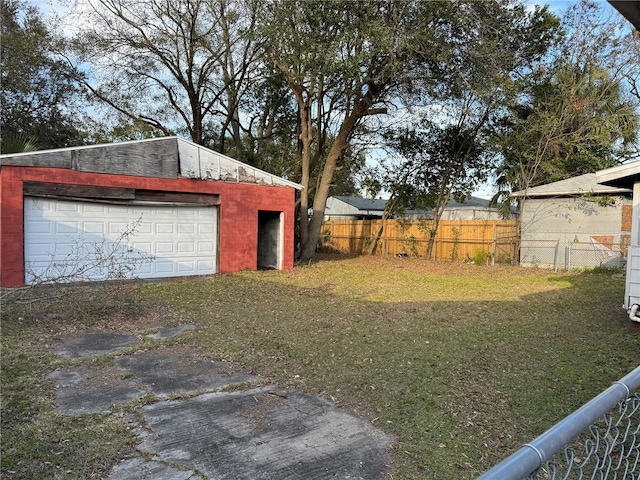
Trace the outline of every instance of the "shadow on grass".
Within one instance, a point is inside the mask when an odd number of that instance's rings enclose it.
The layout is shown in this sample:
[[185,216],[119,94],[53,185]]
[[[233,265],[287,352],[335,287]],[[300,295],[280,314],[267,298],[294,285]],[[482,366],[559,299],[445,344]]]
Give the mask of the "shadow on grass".
[[[130,312],[92,307],[91,315],[54,316],[63,304],[43,306],[28,317],[27,329],[18,325],[15,311],[8,317],[4,335],[3,377],[13,375],[8,388],[18,388],[17,361],[27,357],[34,380],[54,368],[51,356],[41,355],[53,338],[92,328],[144,333],[151,328],[182,322],[199,324],[198,332],[183,339],[185,346],[196,345],[218,359],[235,362],[273,382],[321,395],[395,435],[393,478],[472,479],[637,366],[640,336],[627,334],[626,314],[620,307],[625,281],[600,274],[571,274],[455,266],[451,274],[415,271],[405,260],[383,260],[381,270],[362,268],[356,259],[337,261],[330,257],[311,267],[287,272],[247,272],[202,280],[138,285],[118,297],[122,306],[126,297],[140,307]],[[50,386],[41,380],[36,391],[26,393],[51,398]],[[13,406],[23,412],[17,422],[25,429],[30,421],[22,406]],[[31,461],[42,462],[45,457],[34,456]],[[3,472],[12,466],[3,464]]]

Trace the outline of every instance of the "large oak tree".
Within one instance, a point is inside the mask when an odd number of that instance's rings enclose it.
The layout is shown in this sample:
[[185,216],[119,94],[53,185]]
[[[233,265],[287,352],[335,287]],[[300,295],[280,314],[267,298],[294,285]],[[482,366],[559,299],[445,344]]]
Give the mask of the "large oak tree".
[[[412,105],[454,98],[468,98],[469,91],[486,96],[494,96],[486,89],[496,87],[496,82],[487,82],[497,76],[509,77],[525,62],[543,54],[554,35],[544,10],[529,16],[523,6],[501,1],[373,1],[349,2],[304,1],[274,2],[272,15],[262,27],[272,61],[285,77],[297,104],[300,148],[301,181],[305,189],[302,194],[300,226],[301,238],[301,260],[307,261],[314,255],[332,183],[355,134],[375,116],[386,114],[390,105],[407,101]],[[311,174],[315,168],[321,168],[313,197],[309,196]],[[472,105],[483,110],[489,104]],[[307,208],[311,213],[307,219]]]

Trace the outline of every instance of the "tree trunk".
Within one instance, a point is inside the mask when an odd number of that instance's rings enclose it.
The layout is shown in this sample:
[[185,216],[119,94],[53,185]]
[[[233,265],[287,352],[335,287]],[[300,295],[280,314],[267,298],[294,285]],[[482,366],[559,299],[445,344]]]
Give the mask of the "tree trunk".
[[374,236],[369,247],[368,255],[374,255],[378,244],[384,230],[385,222],[391,215],[394,211],[396,207],[397,199],[393,194],[387,203],[383,212],[380,225],[377,230]]
[[433,249],[434,248],[439,222],[439,218],[437,221],[434,217],[434,223],[429,233],[429,238],[427,246],[426,257],[429,261],[432,257]]
[[311,109],[310,100],[304,101],[301,93],[296,92],[299,108],[300,108],[301,130],[299,138],[302,146],[301,159],[301,183],[303,188],[300,194],[300,217],[299,224],[300,242],[301,246],[306,245],[309,235],[309,220],[308,216],[309,206],[309,198],[311,150],[311,143],[313,139]]
[[349,138],[359,120],[365,115],[367,108],[366,102],[362,101],[357,104],[349,116],[344,120],[327,156],[320,181],[315,193],[313,205],[313,212],[308,227],[308,234],[307,241],[301,244],[300,262],[309,262],[315,254],[324,218],[324,214],[326,207],[326,202],[329,195],[329,191],[332,184],[338,161],[347,149],[349,145]]

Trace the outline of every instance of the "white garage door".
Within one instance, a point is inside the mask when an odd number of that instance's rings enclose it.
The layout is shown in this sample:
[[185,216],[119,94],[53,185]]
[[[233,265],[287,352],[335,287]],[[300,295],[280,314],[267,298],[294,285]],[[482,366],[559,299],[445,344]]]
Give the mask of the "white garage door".
[[24,207],[25,259],[25,282],[30,284],[44,280],[72,281],[85,280],[98,280],[127,277],[152,278],[211,274],[217,272],[217,207],[209,206],[139,205],[130,206],[25,197]]

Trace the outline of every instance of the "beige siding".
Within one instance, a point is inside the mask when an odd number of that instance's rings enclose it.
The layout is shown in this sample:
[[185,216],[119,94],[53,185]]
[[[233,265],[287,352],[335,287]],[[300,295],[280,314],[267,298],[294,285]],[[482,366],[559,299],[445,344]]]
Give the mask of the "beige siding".
[[[568,264],[572,267],[595,266],[606,263],[610,259],[618,258],[626,256],[626,246],[630,232],[623,230],[625,212],[629,210],[623,206],[632,204],[631,199],[620,196],[606,198],[614,202],[610,205],[603,205],[604,196],[597,201],[582,197],[556,198],[537,198],[527,199],[524,204],[521,219],[521,265],[533,265],[550,268]],[[589,260],[567,261],[568,249],[575,249],[576,246],[592,247],[594,253]]]

